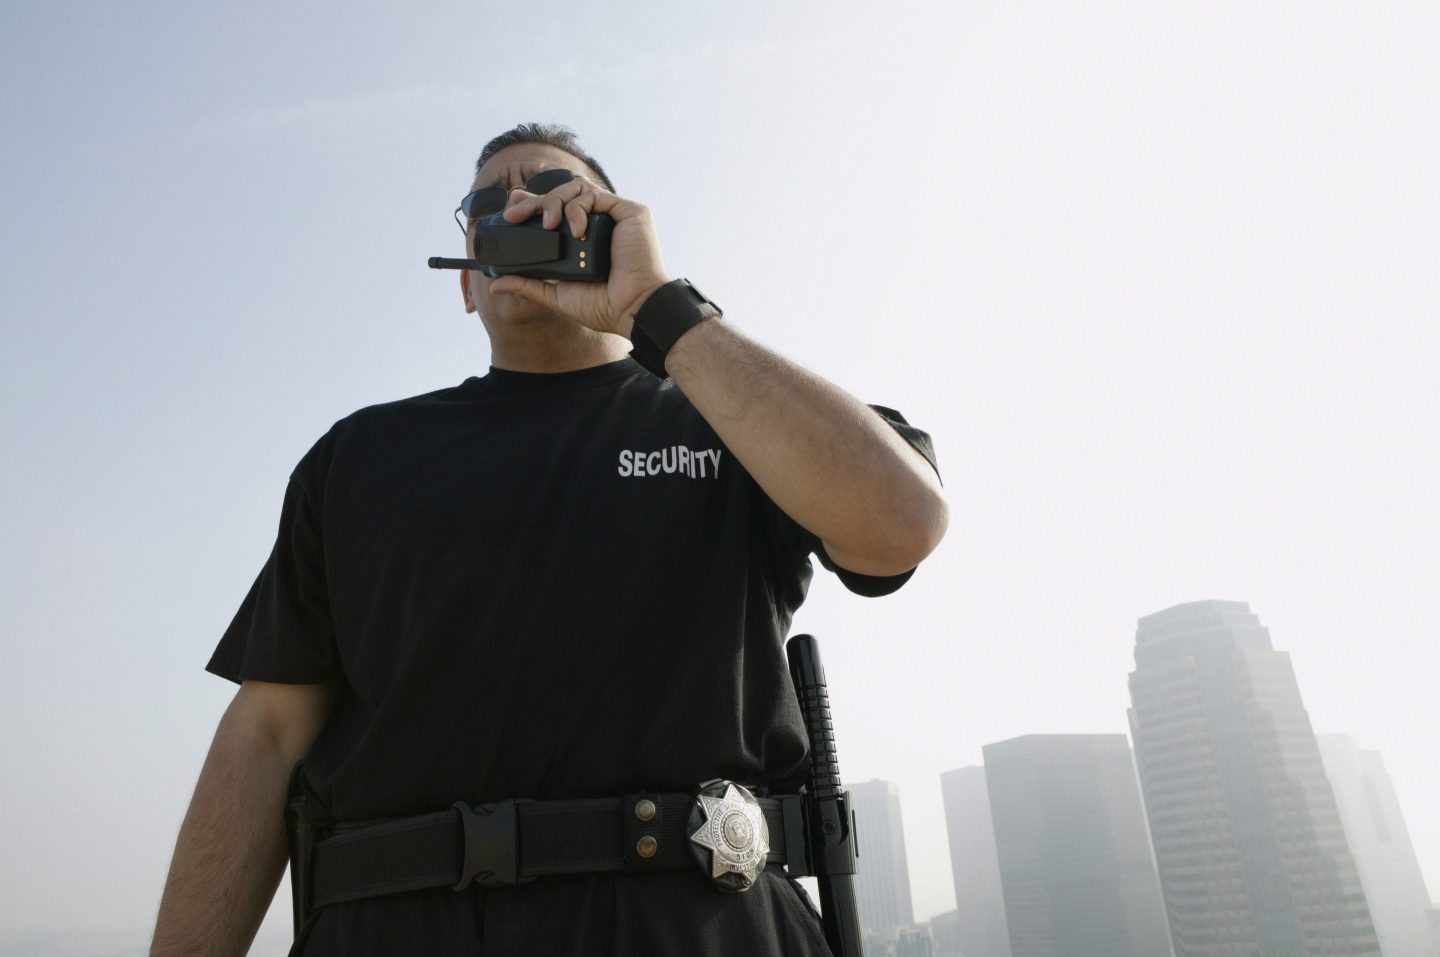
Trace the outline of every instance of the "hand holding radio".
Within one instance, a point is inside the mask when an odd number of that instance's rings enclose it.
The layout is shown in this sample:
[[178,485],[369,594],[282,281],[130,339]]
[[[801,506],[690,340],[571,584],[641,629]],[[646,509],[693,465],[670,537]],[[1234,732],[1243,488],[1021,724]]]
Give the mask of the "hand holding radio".
[[476,270],[491,278],[490,293],[516,295],[595,330],[629,336],[634,313],[652,291],[668,281],[648,207],[619,197],[584,177],[579,176],[540,195],[518,190],[511,197],[520,197],[499,212],[474,220],[472,260],[430,259],[431,268],[456,268]]

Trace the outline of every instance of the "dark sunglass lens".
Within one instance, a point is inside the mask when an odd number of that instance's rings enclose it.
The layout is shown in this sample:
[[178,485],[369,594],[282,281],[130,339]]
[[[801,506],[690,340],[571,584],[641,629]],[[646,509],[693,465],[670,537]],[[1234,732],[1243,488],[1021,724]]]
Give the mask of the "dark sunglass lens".
[[506,191],[501,187],[493,186],[476,190],[465,197],[461,204],[461,209],[465,216],[472,219],[492,215],[504,209],[506,197]]
[[544,194],[571,181],[576,176],[569,169],[558,168],[539,172],[528,180],[525,187],[528,192],[539,195]]

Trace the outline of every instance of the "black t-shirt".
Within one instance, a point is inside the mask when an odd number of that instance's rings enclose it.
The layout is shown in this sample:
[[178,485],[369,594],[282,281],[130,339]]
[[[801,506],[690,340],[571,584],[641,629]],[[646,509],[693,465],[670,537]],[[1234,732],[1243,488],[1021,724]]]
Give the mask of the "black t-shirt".
[[[511,797],[547,799],[691,790],[697,782],[720,776],[792,791],[802,782],[808,751],[782,644],[811,577],[811,552],[858,594],[888,594],[910,577],[872,578],[835,569],[817,539],[776,507],[678,389],[625,360],[573,372],[539,375],[498,370],[447,389],[360,410],[336,423],[304,456],[289,479],[275,548],[206,667],[229,680],[307,683],[343,677],[343,694],[305,762],[308,786],[336,821],[394,818]],[[483,905],[442,888],[333,905],[317,913],[305,954],[373,945],[382,923],[392,935],[433,925],[433,907],[484,928],[487,955],[507,952],[502,928],[524,928],[516,953],[547,953],[573,939],[541,914],[585,912],[595,933],[624,950],[649,933],[632,909],[656,916],[678,875],[641,894],[635,877],[609,874],[558,879],[478,894]],[[751,901],[719,913],[750,912],[752,926],[808,914],[780,876],[762,894],[720,895],[696,870],[694,886],[726,901]],[[934,464],[929,438],[891,410],[876,410]],[[739,941],[740,926],[705,937]]]

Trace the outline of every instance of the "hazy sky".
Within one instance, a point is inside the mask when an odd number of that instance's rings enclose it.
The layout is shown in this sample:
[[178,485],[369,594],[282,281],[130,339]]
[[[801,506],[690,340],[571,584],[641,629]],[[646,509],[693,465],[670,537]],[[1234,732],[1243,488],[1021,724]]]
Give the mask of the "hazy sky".
[[[254,4],[10,2],[0,7],[0,115],[5,141],[0,197],[0,476],[4,483],[0,703],[0,926],[149,926],[201,761],[234,686],[202,669],[272,545],[287,474],[318,435],[355,408],[455,384],[489,365],[482,327],[463,311],[455,275],[426,270],[425,257],[461,253],[452,217],[482,142],[520,120],[569,122],[627,195],[652,207],[670,271],[694,279],[736,325],[869,401],[894,406],[934,435],[953,515],[949,538],[900,594],[872,602],[821,577],[796,625],[822,638],[847,776],[900,782],[918,918],[953,907],[938,773],[980,761],[982,745],[1026,733],[1123,732],[1135,619],[1184,600],[1246,600],[1294,662],[1313,725],[1383,752],[1435,895],[1440,895],[1436,586],[1440,568],[1439,170],[1440,6],[1424,3],[638,3],[577,7],[455,3]],[[289,925],[288,885],[282,883],[266,927]]]

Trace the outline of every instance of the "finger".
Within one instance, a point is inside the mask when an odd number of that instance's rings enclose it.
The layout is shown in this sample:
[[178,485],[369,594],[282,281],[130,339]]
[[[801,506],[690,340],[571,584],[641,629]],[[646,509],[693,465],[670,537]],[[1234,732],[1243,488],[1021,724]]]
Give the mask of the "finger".
[[547,228],[558,228],[566,216],[566,206],[588,190],[590,186],[585,180],[578,178],[547,193],[543,198],[544,217],[543,224]]
[[618,196],[602,188],[587,191],[584,195],[587,199],[587,212],[606,213],[610,215],[617,221],[635,218],[648,218],[648,208],[641,204]]
[[558,223],[560,212],[564,199],[578,192],[578,187],[572,183],[568,183],[544,194],[533,194],[521,189],[512,190],[508,195],[508,204],[505,211],[507,222],[523,222],[538,214],[542,216],[542,224],[547,228],[554,228]]
[[538,204],[537,201],[543,198],[522,190],[514,190],[508,195],[506,208],[502,211],[506,221],[514,223],[523,222],[534,216]]
[[553,229],[558,226],[562,218],[563,208],[567,198],[565,192],[570,183],[566,187],[558,188],[540,198],[538,205],[542,212],[542,225],[548,229]]
[[565,217],[573,236],[578,239],[583,239],[587,230],[589,213],[593,210],[596,203],[596,193],[587,191],[578,196],[567,204],[565,208]]

